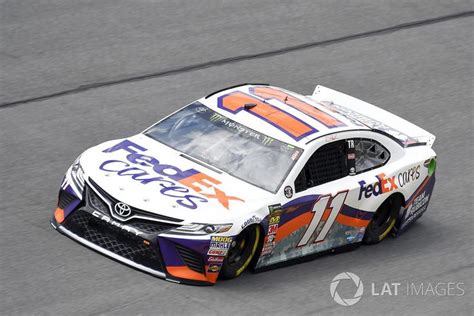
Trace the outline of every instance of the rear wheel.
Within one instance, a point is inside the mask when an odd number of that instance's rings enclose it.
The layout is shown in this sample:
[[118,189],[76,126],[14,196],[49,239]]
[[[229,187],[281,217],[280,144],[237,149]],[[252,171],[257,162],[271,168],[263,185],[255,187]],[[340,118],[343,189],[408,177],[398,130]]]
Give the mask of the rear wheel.
[[231,244],[226,258],[221,269],[220,276],[225,279],[229,279],[237,277],[249,266],[256,252],[258,246],[260,235],[260,229],[258,225],[252,225],[243,230],[234,240]]
[[363,240],[364,244],[375,244],[381,241],[388,235],[395,225],[396,219],[402,203],[401,198],[397,196],[393,196],[384,201],[374,214],[370,223],[367,227],[365,233]]

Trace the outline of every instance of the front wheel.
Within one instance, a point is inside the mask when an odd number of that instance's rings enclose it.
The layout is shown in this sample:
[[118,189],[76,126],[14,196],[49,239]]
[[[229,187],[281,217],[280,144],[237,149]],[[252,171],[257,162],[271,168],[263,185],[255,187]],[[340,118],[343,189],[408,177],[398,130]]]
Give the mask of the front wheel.
[[258,246],[260,235],[260,229],[258,225],[252,225],[243,230],[231,243],[227,256],[223,263],[221,270],[220,277],[227,279],[238,277],[249,265],[256,252]]
[[363,240],[363,243],[368,244],[375,244],[383,240],[389,233],[395,225],[397,216],[399,211],[402,204],[401,198],[397,196],[393,196],[384,201],[374,214],[370,223],[367,227]]

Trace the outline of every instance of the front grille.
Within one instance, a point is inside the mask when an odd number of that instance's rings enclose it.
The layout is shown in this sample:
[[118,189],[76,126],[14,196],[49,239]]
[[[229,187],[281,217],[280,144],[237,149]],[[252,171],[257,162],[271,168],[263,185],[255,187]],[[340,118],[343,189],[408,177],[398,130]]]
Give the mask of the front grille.
[[[178,225],[171,224],[136,218],[133,218],[123,223],[125,224],[147,234],[155,234],[163,232],[173,228],[177,227]],[[91,187],[87,185],[86,187],[87,201],[87,207],[99,211],[105,215],[110,216],[110,211],[109,207],[105,202]],[[97,191],[98,189],[104,197],[107,193],[97,187],[96,187]],[[152,214],[153,218],[160,218],[160,215]],[[108,200],[115,204],[118,200]],[[137,209],[132,207],[132,211],[136,212]],[[107,198],[111,198],[109,195]]]
[[144,239],[128,232],[118,227],[109,224],[85,211],[80,209],[72,213],[67,219],[64,226],[73,233],[100,247],[132,261],[157,271],[163,271],[162,261],[158,246],[152,245],[148,246],[144,244]]
[[127,225],[145,233],[150,234],[155,234],[163,232],[175,227],[177,227],[176,225],[172,225],[161,223],[149,221],[138,219],[133,219],[128,222],[127,221]]
[[[148,212],[131,206],[132,214],[133,214],[150,217],[155,219],[160,220],[179,223],[183,221],[183,220],[175,218],[157,214]],[[119,202],[122,202],[117,199],[113,197],[104,190],[99,186],[91,179],[89,177],[89,180],[91,184],[103,197],[109,201],[110,201],[111,205],[114,205]],[[91,193],[93,190],[90,189]]]
[[64,209],[72,202],[78,198],[72,194],[66,191],[61,189],[59,193],[58,203],[58,207],[62,209]]
[[202,260],[202,257],[197,253],[190,249],[178,244],[174,244],[181,258],[189,268],[196,272],[200,273],[204,273],[204,268]]
[[87,195],[88,199],[88,205],[104,214],[108,215],[109,213],[109,208],[105,202],[88,186],[86,186]]

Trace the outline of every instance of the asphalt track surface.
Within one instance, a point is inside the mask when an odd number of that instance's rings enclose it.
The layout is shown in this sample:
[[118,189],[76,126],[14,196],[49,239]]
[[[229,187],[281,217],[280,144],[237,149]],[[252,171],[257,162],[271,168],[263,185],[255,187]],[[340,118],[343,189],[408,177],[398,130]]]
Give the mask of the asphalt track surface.
[[[352,1],[343,3],[330,1],[223,1],[57,1],[32,0],[28,1],[1,1],[0,160],[0,314],[207,314],[361,314],[472,314],[474,273],[472,186],[473,64],[473,4],[467,1]],[[63,172],[83,149],[106,140],[135,134],[180,106],[217,89],[240,82],[267,82],[309,95],[316,84],[324,84],[387,109],[438,135],[434,148],[438,155],[437,185],[427,213],[405,235],[374,246],[363,246],[352,252],[325,256],[309,262],[257,274],[247,273],[235,280],[220,282],[214,287],[185,286],[166,282],[108,259],[55,232],[49,225],[49,217],[55,206],[57,191]],[[329,285],[334,275],[348,270],[360,276],[366,287],[361,301],[350,307],[338,306],[330,296]],[[462,282],[463,296],[408,296],[403,287],[410,283],[427,284]],[[379,293],[384,282],[402,283],[399,296],[371,296],[371,282]]]

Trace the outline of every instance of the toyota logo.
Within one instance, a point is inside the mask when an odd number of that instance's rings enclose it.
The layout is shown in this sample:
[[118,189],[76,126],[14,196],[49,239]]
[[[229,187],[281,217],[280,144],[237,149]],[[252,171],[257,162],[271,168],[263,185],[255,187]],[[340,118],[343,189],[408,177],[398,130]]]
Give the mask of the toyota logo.
[[120,216],[123,217],[127,217],[131,214],[131,210],[130,206],[122,202],[119,202],[115,204],[114,209],[115,213]]

